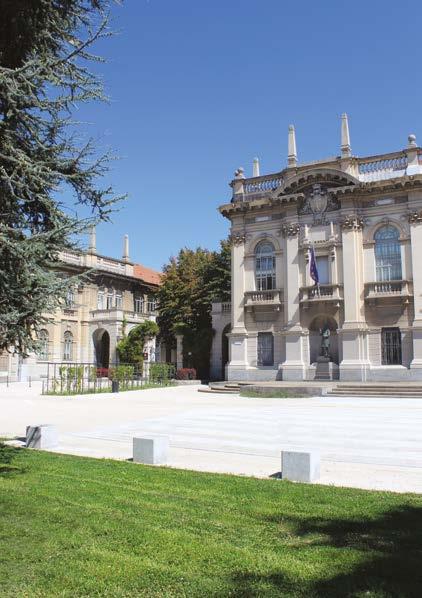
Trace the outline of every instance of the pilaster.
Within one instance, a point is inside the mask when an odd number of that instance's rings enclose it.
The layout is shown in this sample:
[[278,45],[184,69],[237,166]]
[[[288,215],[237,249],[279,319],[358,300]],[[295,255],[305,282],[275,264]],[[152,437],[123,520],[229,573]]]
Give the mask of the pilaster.
[[420,266],[420,262],[422,251],[422,198],[415,198],[416,203],[420,205],[411,212],[409,217],[411,245],[411,264],[414,294],[413,298],[414,304],[414,320],[412,325],[413,341],[413,358],[410,364],[410,369],[419,370],[422,377],[422,269]]

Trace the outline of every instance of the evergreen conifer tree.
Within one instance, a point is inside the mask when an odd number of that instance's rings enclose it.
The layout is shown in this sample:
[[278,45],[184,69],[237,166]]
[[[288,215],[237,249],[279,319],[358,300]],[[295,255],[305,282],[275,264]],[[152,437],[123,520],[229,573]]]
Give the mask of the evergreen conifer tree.
[[81,142],[76,134],[77,128],[71,117],[75,105],[104,98],[101,79],[89,70],[89,62],[102,60],[90,52],[95,41],[110,36],[108,12],[110,6],[106,0],[2,0],[0,22],[0,349],[13,349],[24,354],[36,348],[36,332],[45,321],[44,314],[54,311],[64,296],[69,282],[60,275],[59,252],[74,246],[75,235],[86,229],[88,220],[81,220],[60,201],[60,195],[66,188],[72,190],[74,202],[92,209],[92,220],[107,218],[117,198],[110,187],[102,188],[100,179],[107,170],[111,158],[109,154],[100,155],[92,141]]

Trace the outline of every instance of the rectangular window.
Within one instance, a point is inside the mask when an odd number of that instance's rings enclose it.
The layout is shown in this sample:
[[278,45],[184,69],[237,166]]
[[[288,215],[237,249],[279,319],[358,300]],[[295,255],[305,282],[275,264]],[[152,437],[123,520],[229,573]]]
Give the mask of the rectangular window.
[[383,328],[381,335],[382,361],[382,365],[402,365],[401,333],[399,328]]
[[258,366],[270,366],[274,365],[274,339],[272,333],[258,333],[257,360]]
[[144,309],[144,298],[142,297],[136,297],[134,301],[134,311],[137,313],[143,313]]
[[316,262],[318,271],[319,279],[319,284],[330,284],[329,267],[329,263],[328,256],[320,256],[316,258]]
[[107,296],[107,310],[109,310],[113,308],[113,303],[114,295],[112,293],[108,293]]
[[102,291],[98,291],[97,300],[97,309],[102,310],[104,309],[104,292]]
[[156,311],[156,300],[152,297],[148,297],[148,312],[152,312]]
[[122,301],[122,296],[120,293],[116,293],[115,298],[115,306],[117,309],[121,309],[123,304]]

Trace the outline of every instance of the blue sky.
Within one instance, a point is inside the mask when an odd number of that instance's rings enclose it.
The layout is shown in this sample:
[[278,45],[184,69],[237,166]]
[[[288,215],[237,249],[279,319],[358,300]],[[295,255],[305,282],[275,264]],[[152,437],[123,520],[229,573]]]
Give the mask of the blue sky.
[[129,233],[132,259],[159,270],[182,246],[215,248],[228,232],[228,222],[219,215],[217,207],[231,198],[228,184],[237,166],[243,166],[250,177],[254,155],[260,158],[262,174],[279,170],[286,165],[288,124],[295,123],[300,162],[339,154],[340,114],[348,112],[353,154],[360,155],[392,151],[406,147],[408,133],[415,133],[422,144],[420,54],[422,6],[416,2],[309,0],[290,2],[282,0],[125,0],[124,5],[112,7],[114,29],[121,31],[117,37],[102,43],[98,49],[108,62],[96,68],[103,78],[112,103],[79,108],[77,117],[91,123],[88,130],[104,147],[110,146],[120,156],[108,178],[118,192],[130,194],[112,222],[98,226],[96,247],[103,254],[121,257],[123,234]]

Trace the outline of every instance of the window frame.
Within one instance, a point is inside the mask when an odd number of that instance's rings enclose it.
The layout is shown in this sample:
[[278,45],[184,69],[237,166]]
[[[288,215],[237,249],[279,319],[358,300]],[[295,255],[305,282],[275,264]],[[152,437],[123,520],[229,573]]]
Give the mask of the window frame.
[[[374,242],[375,276],[376,282],[383,282],[398,281],[403,279],[403,268],[401,252],[400,235],[400,230],[395,226],[391,224],[386,224],[378,227],[373,236]],[[389,229],[395,232],[395,236],[382,238],[378,238],[383,232]]]
[[[276,289],[276,267],[275,248],[273,243],[269,240],[262,240],[256,245],[254,253],[255,257],[254,274],[255,272],[255,286],[257,291],[267,291]],[[266,252],[262,250],[266,245],[272,247],[271,251]]]
[[[257,341],[257,363],[258,367],[274,367],[274,334],[271,332],[258,332]],[[271,339],[270,346],[264,347],[262,343],[266,339]],[[263,355],[264,351],[268,352],[266,356]]]
[[[381,364],[386,366],[393,365],[403,365],[402,344],[401,331],[399,327],[383,327],[381,330]],[[387,335],[391,335],[394,333],[397,337],[398,341],[395,347],[392,342],[391,339],[386,339]]]
[[73,335],[71,331],[65,331],[64,335],[63,336],[63,361],[72,361],[73,357],[73,346],[74,344]]

